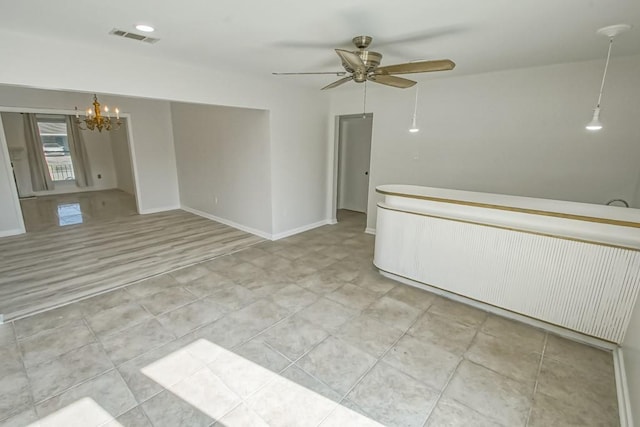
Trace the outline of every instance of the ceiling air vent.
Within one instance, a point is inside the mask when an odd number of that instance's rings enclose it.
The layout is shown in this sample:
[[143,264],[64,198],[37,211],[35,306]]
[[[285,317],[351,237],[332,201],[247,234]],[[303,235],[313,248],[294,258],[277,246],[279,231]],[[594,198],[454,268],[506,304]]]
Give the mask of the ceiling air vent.
[[131,39],[148,43],[156,43],[159,39],[138,34],[117,29],[113,28],[109,33],[109,34],[122,37]]

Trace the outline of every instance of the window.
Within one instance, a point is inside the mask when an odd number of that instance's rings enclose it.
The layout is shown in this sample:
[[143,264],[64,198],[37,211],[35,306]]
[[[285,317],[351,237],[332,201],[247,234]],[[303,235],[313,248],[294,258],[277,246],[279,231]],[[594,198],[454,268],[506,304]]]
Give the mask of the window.
[[70,154],[68,143],[66,123],[64,116],[60,116],[38,115],[38,125],[46,161],[52,181],[71,181],[75,180],[75,176]]

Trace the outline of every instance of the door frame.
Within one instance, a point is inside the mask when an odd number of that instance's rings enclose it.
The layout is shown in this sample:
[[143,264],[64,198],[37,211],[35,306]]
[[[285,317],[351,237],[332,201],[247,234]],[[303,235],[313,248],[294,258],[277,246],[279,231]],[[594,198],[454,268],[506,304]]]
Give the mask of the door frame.
[[[342,129],[342,120],[352,118],[370,118],[372,121],[372,128],[373,126],[373,113],[368,113],[364,114],[360,113],[358,114],[347,114],[335,116],[334,129],[334,136],[332,169],[332,173],[331,202],[331,223],[337,223],[338,179],[340,148],[340,137]],[[369,184],[371,181],[371,155],[370,153],[369,164]],[[369,200],[369,192],[367,192],[367,207]]]

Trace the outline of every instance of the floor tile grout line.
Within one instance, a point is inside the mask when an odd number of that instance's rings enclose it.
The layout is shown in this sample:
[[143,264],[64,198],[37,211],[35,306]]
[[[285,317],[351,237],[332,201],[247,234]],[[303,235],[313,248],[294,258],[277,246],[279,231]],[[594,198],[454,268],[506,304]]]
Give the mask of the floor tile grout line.
[[447,387],[452,380],[455,374],[460,366],[465,359],[461,356],[456,366],[452,371],[446,381],[443,387],[439,392],[437,397],[435,401],[432,405],[428,413],[421,426],[425,427],[433,413],[443,396]]
[[[183,336],[174,338],[174,340],[149,350],[116,366],[116,371],[121,366],[135,359],[143,356],[165,345],[168,345],[188,335],[206,327],[214,323],[220,319],[216,319],[215,321],[204,324],[192,330]],[[296,314],[298,312],[292,312],[282,319],[281,319],[255,335],[231,348],[229,351],[236,349],[249,342],[262,334]],[[267,298],[260,298],[235,310],[225,313],[225,315],[239,311],[248,306],[258,301],[263,300],[267,301]],[[160,392],[156,393],[144,400],[139,402],[138,405],[141,405],[162,392],[161,390]],[[285,359],[290,361],[285,370],[296,362],[291,362],[290,359],[276,350],[278,354],[281,354]],[[209,295],[201,297],[204,298]],[[163,389],[167,390],[164,386]]]
[[[118,368],[123,365],[131,361],[144,356],[166,345],[168,345],[181,339],[182,339],[188,335],[193,334],[200,330],[205,328],[215,323],[222,318],[222,317],[210,322],[209,322],[199,326],[180,336],[176,336],[173,334],[175,338],[168,342],[152,348],[123,362],[119,364],[113,364]],[[239,308],[238,309],[226,312],[223,316],[237,312],[259,300],[255,300],[250,303]],[[135,324],[134,326],[138,326],[144,322],[150,320],[149,318]],[[255,338],[259,333],[248,340],[237,345],[239,346],[244,344],[251,339]],[[236,348],[237,346],[235,346],[232,348]],[[123,330],[130,329],[127,328]],[[152,315],[154,318],[156,317]]]
[[443,396],[447,388],[463,361],[467,360],[464,355],[469,351],[481,330],[482,326],[486,323],[489,316],[485,312],[485,317],[481,323],[477,325],[473,338],[470,341],[466,348],[459,357],[458,363],[449,376],[444,386],[439,392],[438,396],[436,400],[430,409],[430,410],[422,425],[425,426],[433,413],[439,402]]
[[[196,302],[201,301],[211,296],[211,294],[207,294],[200,297],[190,292],[186,287],[188,284],[180,284],[168,287],[171,288],[181,288],[193,295],[196,299],[176,307],[170,310],[165,311],[155,315],[148,310],[140,301],[140,300],[166,291],[161,291],[141,297],[137,297],[129,292],[126,293],[134,298],[134,300],[124,304],[136,304],[152,317],[149,318],[141,319],[141,320],[130,325],[125,328],[114,331],[104,335],[106,337],[129,330],[130,329],[152,319],[152,318],[158,321],[166,330],[158,318],[160,317],[177,310],[185,307]],[[186,333],[188,334],[216,322],[218,319],[201,325]],[[225,311],[224,315],[238,311],[247,306],[244,306],[236,310],[229,310],[225,307],[219,304],[218,305]],[[101,313],[118,307],[123,304],[119,304],[115,306],[101,311]],[[170,331],[166,331],[175,336],[175,339],[180,339],[182,336],[176,336]],[[126,292],[127,285],[123,290]],[[246,304],[249,305],[256,301]],[[197,277],[194,281],[198,279]]]
[[[307,375],[326,387],[330,390],[335,391],[335,390],[323,381],[318,378],[312,374],[308,372],[298,365],[297,366],[297,362],[304,358],[308,354],[332,336],[330,333],[329,335],[311,347],[301,355],[293,361],[285,356],[286,359],[290,361],[290,364],[278,373],[276,374],[280,377],[288,381],[295,382],[282,376],[281,374],[288,369],[293,366],[299,369]],[[248,399],[257,394],[269,384],[276,379],[262,386],[258,389],[250,394],[247,398]],[[332,400],[312,390],[309,390],[329,400]],[[338,406],[346,394],[338,401],[334,401]],[[249,406],[246,401],[245,404]],[[307,388],[301,385],[299,385],[302,387]],[[333,411],[328,414],[330,415]]]
[[[15,341],[16,347],[24,375],[26,377],[29,389],[29,395],[30,399],[29,406],[33,406],[34,412],[35,412],[35,401],[33,394],[33,390],[30,377],[27,372],[26,366],[20,344],[18,340],[17,333],[15,326],[11,320],[8,324],[11,324],[12,332],[13,337]],[[14,411],[9,413],[7,417],[3,417],[0,421],[0,423],[20,413],[22,409],[17,409]]]
[[[57,359],[72,352],[75,352],[87,346],[95,344],[99,345],[108,361],[112,366],[108,369],[70,386],[59,392],[38,401],[37,402],[33,396],[33,405],[35,406],[47,401],[55,397],[57,397],[70,390],[76,387],[92,380],[107,373],[116,368],[114,363],[108,356],[101,343],[97,338],[92,329],[87,324],[85,319],[81,318],[83,323],[93,337],[95,341],[87,343],[69,350],[52,358],[39,362],[37,365],[48,362],[52,360]],[[29,376],[28,377],[31,391],[33,391]],[[26,365],[25,370],[26,372]]]
[[[257,395],[260,391],[264,389],[277,380],[279,378],[274,378],[270,380],[263,384],[255,390],[244,397],[237,395],[225,381],[214,373],[215,376],[219,379],[235,394],[240,398],[240,402],[222,416],[221,415],[220,420],[230,413],[238,407],[243,404],[251,409],[248,402],[253,396]],[[292,366],[296,366],[308,375],[317,380],[316,378],[299,367],[295,363],[323,342],[329,337],[325,337],[321,342],[314,346],[294,361],[292,361],[287,357],[276,350],[269,346],[268,347],[276,351],[283,356],[289,361],[289,364],[279,372],[275,372],[271,371],[278,377],[282,378],[288,381],[293,381],[286,378],[281,375],[281,374]],[[233,348],[234,349],[240,347],[253,339],[253,338]],[[265,369],[270,371],[271,370],[254,362],[251,362]],[[214,425],[218,420],[217,420],[209,426]],[[259,336],[261,334],[257,334],[254,338]],[[230,348],[228,351],[234,352]],[[321,383],[325,385],[327,384]]]
[[541,372],[545,354],[549,335],[548,333],[545,333],[544,341],[537,372],[534,386],[533,391],[531,395],[531,402],[530,406],[525,423],[525,427],[527,427],[529,424],[533,410],[534,402],[538,387],[540,374]]
[[[134,410],[134,409],[138,408],[139,410],[143,415],[145,419],[146,420],[147,420],[149,425],[153,427],[153,423],[152,423],[150,418],[140,403],[139,404],[136,398],[135,400],[135,396],[134,394],[134,399],[136,402],[136,406],[123,414],[121,415],[124,415],[129,412]],[[128,385],[125,380],[125,384],[126,384],[128,388]],[[123,380],[124,382],[124,377]]]
[[[486,334],[486,333],[478,329],[471,342],[467,348],[462,355],[463,359],[473,364],[481,367],[505,378],[519,383],[529,383],[533,381],[529,380],[524,380],[520,378],[516,378],[505,374],[490,367],[488,367],[479,362],[477,362],[466,357],[467,354],[473,344],[478,333]],[[521,354],[532,355],[532,354],[539,355],[542,357],[542,353],[534,352],[520,352]],[[535,379],[533,382],[535,383]],[[546,344],[546,337],[545,342]]]
[[[379,364],[389,351],[394,348],[397,344],[418,321],[427,310],[427,309],[423,310],[420,315],[416,316],[416,318],[403,333],[400,337],[393,342],[376,360],[355,382],[347,391],[342,398],[338,403],[340,406],[346,400],[348,395],[354,390],[375,367]],[[318,425],[325,421],[331,414],[330,412]],[[338,336],[334,338],[340,339]],[[423,383],[422,380],[418,382]],[[427,387],[431,388],[430,386]]]
[[85,384],[96,379],[97,378],[107,374],[113,371],[117,371],[116,367],[112,367],[108,369],[83,380],[53,395],[49,396],[34,403],[34,406],[40,405],[52,399],[58,398],[63,394],[67,392]]
[[[31,339],[42,333],[58,330],[69,325],[69,324],[82,319],[82,314],[80,317],[74,318],[70,318],[68,322],[61,324],[61,325],[46,329],[44,329],[26,336],[18,337],[16,329],[16,339],[18,343]],[[15,324],[16,321],[19,321],[23,319],[18,319],[8,321]],[[65,306],[59,307],[51,310],[50,311],[56,310],[55,309],[64,307]]]

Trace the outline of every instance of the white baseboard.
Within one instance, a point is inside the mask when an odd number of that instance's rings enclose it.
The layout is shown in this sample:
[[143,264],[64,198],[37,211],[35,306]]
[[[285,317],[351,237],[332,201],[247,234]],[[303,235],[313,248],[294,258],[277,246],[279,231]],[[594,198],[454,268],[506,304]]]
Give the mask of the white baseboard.
[[365,233],[368,234],[375,235],[376,233],[376,229],[374,228],[368,227],[365,229]]
[[211,220],[224,224],[229,226],[258,236],[272,241],[272,235],[269,233],[250,227],[242,225],[227,219],[221,218],[211,214],[188,207],[183,205],[180,209]]
[[623,349],[619,347],[613,350],[615,376],[617,393],[620,423],[620,427],[633,427],[634,425],[632,414],[627,378],[624,361]]
[[24,229],[13,229],[9,230],[4,230],[0,231],[0,237],[6,237],[23,234],[26,232]]
[[279,233],[273,235],[271,240],[277,240],[291,236],[297,234],[322,226],[327,225],[332,225],[338,222],[331,222],[336,220],[324,220],[314,223],[299,227]]
[[337,218],[334,218],[327,220],[327,225],[334,225],[338,223]]
[[143,215],[156,213],[168,211],[180,209],[183,208],[179,205],[170,205],[172,206],[160,207],[159,208],[143,209],[139,210],[139,214]]

